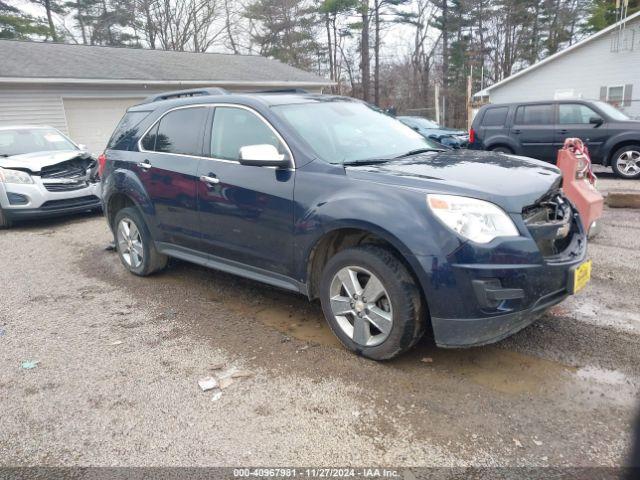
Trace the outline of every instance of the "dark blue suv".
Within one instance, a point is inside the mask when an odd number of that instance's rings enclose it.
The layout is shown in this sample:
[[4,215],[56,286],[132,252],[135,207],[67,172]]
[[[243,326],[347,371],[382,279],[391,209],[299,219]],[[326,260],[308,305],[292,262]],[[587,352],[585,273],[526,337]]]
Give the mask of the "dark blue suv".
[[462,347],[493,343],[523,328],[548,308],[582,287],[590,277],[590,263],[585,261],[587,242],[576,211],[562,193],[559,169],[539,161],[492,152],[440,150],[410,128],[354,99],[301,93],[232,94],[207,90],[158,96],[128,110],[100,159],[104,208],[123,265],[135,275],[149,275],[165,267],[169,256],[229,272],[319,299],[327,320],[342,343],[357,353],[373,359],[389,359],[412,347],[429,327],[440,347]]

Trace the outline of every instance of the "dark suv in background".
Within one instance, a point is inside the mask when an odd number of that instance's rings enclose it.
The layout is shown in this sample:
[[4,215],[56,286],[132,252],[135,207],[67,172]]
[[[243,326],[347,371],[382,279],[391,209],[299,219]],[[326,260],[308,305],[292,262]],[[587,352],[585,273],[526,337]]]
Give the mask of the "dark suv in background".
[[470,148],[521,155],[555,163],[557,152],[563,145],[566,138],[577,137],[583,140],[589,149],[593,163],[611,166],[615,174],[623,178],[640,178],[640,121],[634,121],[609,104],[598,101],[564,100],[561,101],[534,102],[506,104],[491,104],[481,107],[473,121],[470,133]]
[[263,282],[320,300],[327,321],[338,338],[351,350],[373,359],[388,359],[408,349],[432,326],[436,344],[451,348],[496,342],[533,322],[545,309],[580,289],[589,278],[590,263],[585,261],[587,241],[577,213],[562,194],[559,169],[537,160],[513,158],[499,153],[442,150],[404,124],[353,99],[325,95],[258,93],[254,94],[188,93],[173,99],[168,94],[129,109],[99,160],[107,221],[114,234],[121,262],[130,272],[143,277],[164,268],[170,256]]

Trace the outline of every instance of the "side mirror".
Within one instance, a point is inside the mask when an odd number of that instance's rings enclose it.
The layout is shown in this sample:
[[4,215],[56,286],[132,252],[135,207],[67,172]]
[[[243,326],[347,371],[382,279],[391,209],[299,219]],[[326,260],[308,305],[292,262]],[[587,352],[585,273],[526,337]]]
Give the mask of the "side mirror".
[[270,166],[281,167],[288,166],[289,162],[285,157],[285,155],[279,153],[275,146],[268,144],[259,144],[255,145],[242,146],[239,151],[239,160],[241,164],[253,166]]
[[589,118],[589,123],[595,125],[596,127],[601,125],[603,124],[603,120],[601,117],[597,116],[594,116]]

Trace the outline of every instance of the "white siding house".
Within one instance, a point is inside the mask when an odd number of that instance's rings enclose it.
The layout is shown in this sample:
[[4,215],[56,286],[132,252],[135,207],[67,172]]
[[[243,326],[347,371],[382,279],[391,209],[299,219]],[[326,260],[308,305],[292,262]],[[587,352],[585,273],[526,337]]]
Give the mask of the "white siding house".
[[576,98],[609,101],[630,116],[640,118],[640,12],[628,17],[624,24],[617,24],[607,28],[487,88],[474,97],[489,95],[490,103],[501,103]]
[[203,87],[220,87],[235,91],[302,88],[312,92],[318,92],[331,85],[330,81],[315,75],[260,56],[178,52],[77,45],[0,40],[0,126],[21,125],[50,125],[69,135],[76,142],[86,145],[90,151],[97,153],[102,151],[116,125],[128,107],[151,95],[166,91]]

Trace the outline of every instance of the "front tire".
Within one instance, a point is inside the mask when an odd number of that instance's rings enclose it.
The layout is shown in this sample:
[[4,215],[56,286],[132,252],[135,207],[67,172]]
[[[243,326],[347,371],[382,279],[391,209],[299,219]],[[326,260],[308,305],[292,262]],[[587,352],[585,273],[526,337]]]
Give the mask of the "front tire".
[[640,178],[640,145],[636,144],[625,146],[617,150],[613,155],[611,161],[612,169],[616,176],[626,179],[635,179]]
[[147,276],[162,269],[166,266],[168,258],[157,251],[154,245],[150,234],[138,210],[132,207],[128,207],[121,210],[116,214],[114,222],[116,249],[123,265],[132,273],[139,276]]
[[334,333],[347,348],[365,357],[376,360],[385,360],[398,356],[412,347],[424,334],[426,322],[423,301],[415,281],[401,261],[388,249],[371,245],[366,245],[346,249],[338,253],[328,261],[323,271],[320,286],[320,297],[324,315]]

